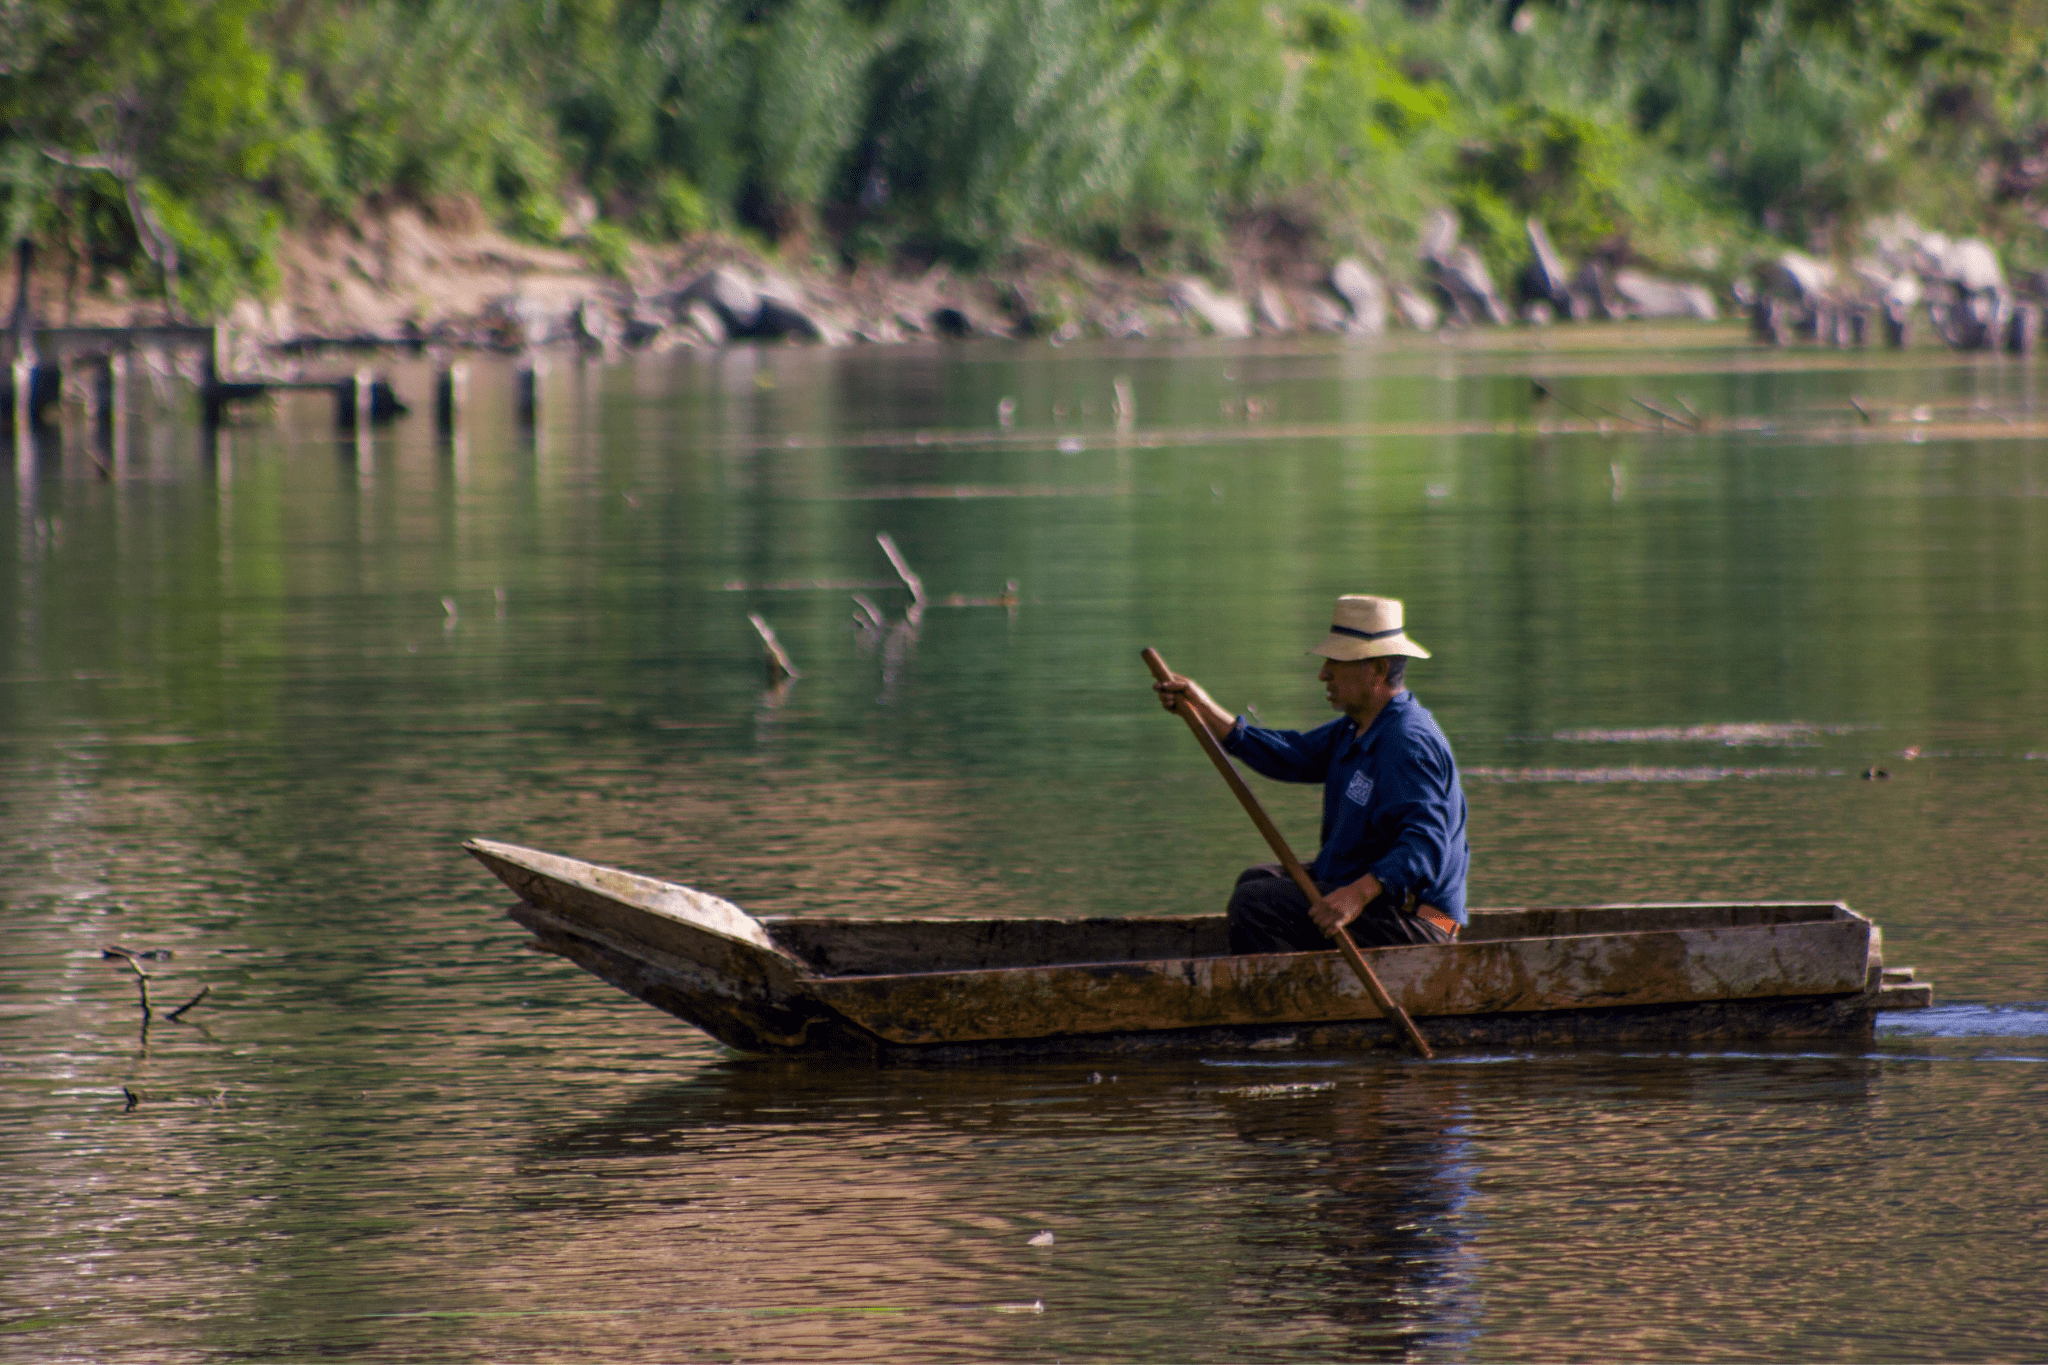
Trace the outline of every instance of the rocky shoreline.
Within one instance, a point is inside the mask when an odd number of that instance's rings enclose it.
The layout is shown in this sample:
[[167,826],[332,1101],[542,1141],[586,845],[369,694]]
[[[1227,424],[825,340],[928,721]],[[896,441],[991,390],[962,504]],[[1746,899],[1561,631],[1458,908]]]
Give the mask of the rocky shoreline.
[[[1531,265],[1503,289],[1446,209],[1424,222],[1416,260],[1399,268],[1353,256],[1239,262],[1228,286],[1190,275],[1154,277],[1112,269],[1072,253],[1025,247],[1003,269],[967,275],[940,265],[914,273],[791,268],[734,239],[710,235],[676,247],[633,246],[599,266],[587,252],[526,245],[480,225],[448,227],[404,208],[377,219],[286,242],[280,252],[281,286],[270,302],[242,301],[224,318],[234,373],[288,378],[323,348],[384,346],[516,353],[565,346],[605,355],[762,342],[893,345],[961,338],[1049,339],[1348,334],[1627,319],[1716,319],[1727,304],[1748,312],[1755,337],[1767,343],[1908,344],[1923,317],[1935,336],[1957,348],[2030,350],[2041,330],[2048,280],[2008,283],[1993,247],[1978,239],[1953,240],[1898,218],[1868,226],[1864,250],[1846,268],[1786,250],[1718,297],[1704,282],[1660,278],[1623,260],[1597,256],[1574,265],[1562,258],[1539,221],[1527,222]],[[160,321],[161,306],[72,299],[66,320],[116,326]]]
[[1440,210],[1425,224],[1419,258],[1402,271],[1360,258],[1267,257],[1234,265],[1229,286],[1191,275],[1156,277],[1114,269],[1070,252],[1026,246],[1001,268],[970,275],[939,265],[914,273],[865,267],[850,272],[793,268],[729,237],[708,236],[674,248],[640,247],[602,271],[580,252],[521,244],[489,229],[449,230],[410,210],[290,243],[280,252],[283,286],[271,302],[244,301],[226,318],[237,373],[284,374],[306,353],[330,347],[398,346],[512,352],[569,346],[600,354],[773,342],[892,345],[974,338],[1069,340],[1308,334],[1370,335],[1396,329],[1542,324],[1558,319],[1715,318],[1721,310],[1706,285],[1666,280],[1597,258],[1568,271],[1539,224],[1529,224],[1538,266],[1503,292],[1474,248],[1460,242],[1456,215]]

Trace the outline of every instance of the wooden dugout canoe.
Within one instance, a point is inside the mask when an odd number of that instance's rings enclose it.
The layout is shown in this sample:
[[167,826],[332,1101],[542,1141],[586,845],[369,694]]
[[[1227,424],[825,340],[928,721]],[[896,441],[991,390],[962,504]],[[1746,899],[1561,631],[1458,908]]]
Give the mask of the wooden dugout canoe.
[[[1223,916],[1060,919],[875,919],[751,916],[727,901],[677,884],[513,845],[473,839],[464,847],[522,897],[507,913],[548,950],[741,1051],[774,1054],[848,1054],[899,1060],[1189,1049],[1267,1051],[1400,1045],[1338,952],[1229,956]],[[1437,1047],[1656,1045],[1869,1037],[1877,1010],[1929,1005],[1932,988],[1882,964],[1879,927],[1838,902],[1626,904],[1475,911],[1458,943],[1367,950],[1382,981]]]

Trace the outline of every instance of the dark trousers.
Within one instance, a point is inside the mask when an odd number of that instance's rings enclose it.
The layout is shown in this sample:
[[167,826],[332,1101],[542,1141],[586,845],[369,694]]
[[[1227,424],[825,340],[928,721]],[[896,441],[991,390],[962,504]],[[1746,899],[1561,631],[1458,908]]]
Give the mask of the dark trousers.
[[[1337,946],[1310,919],[1308,899],[1279,864],[1262,864],[1249,868],[1238,878],[1228,905],[1229,944],[1232,955],[1327,951]],[[1384,893],[1367,904],[1361,914],[1346,927],[1354,941],[1362,947],[1449,943],[1452,935],[1406,911]],[[1337,884],[1318,882],[1318,889],[1327,895]]]

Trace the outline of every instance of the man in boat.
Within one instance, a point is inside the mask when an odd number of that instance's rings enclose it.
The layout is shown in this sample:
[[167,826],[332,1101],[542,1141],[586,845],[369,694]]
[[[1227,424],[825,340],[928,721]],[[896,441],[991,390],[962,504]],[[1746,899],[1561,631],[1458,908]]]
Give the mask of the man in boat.
[[1192,680],[1177,676],[1154,686],[1168,710],[1184,697],[1227,752],[1270,779],[1324,785],[1320,851],[1308,870],[1325,903],[1315,908],[1278,863],[1254,866],[1239,876],[1228,906],[1230,949],[1235,954],[1317,951],[1335,947],[1328,934],[1344,926],[1362,947],[1453,942],[1466,920],[1464,889],[1469,863],[1465,801],[1449,744],[1432,717],[1405,688],[1406,661],[1431,655],[1405,635],[1403,605],[1398,599],[1349,595],[1338,598],[1329,636],[1309,652],[1326,660],[1318,675],[1330,704],[1344,716],[1308,733],[1256,727],[1222,709]]

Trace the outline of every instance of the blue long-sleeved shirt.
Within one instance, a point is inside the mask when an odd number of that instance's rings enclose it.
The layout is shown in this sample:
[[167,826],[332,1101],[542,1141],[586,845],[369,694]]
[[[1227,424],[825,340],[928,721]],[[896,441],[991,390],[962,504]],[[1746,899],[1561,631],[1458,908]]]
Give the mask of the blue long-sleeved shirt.
[[1465,886],[1470,854],[1466,839],[1466,804],[1449,744],[1429,713],[1405,690],[1390,700],[1362,735],[1348,715],[1307,733],[1260,728],[1240,720],[1222,747],[1261,774],[1282,781],[1324,783],[1321,847],[1308,872],[1320,883],[1347,884],[1371,872],[1398,902],[1416,890],[1420,900],[1466,923]]

